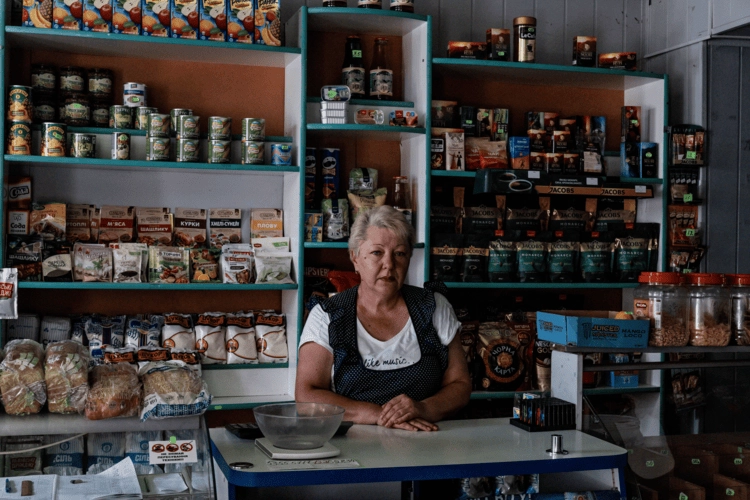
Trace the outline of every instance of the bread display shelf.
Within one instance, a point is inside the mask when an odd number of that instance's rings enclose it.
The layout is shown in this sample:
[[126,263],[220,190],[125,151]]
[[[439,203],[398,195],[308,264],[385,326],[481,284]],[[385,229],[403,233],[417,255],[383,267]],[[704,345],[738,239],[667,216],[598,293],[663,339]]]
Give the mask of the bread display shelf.
[[199,429],[201,417],[197,416],[175,418],[159,420],[150,419],[142,423],[138,417],[126,418],[117,418],[102,420],[88,420],[79,414],[69,415],[43,413],[31,415],[19,416],[0,415],[0,436],[19,435],[19,430],[25,435],[52,435],[64,432],[70,434],[93,433],[130,432],[166,430],[178,430]]

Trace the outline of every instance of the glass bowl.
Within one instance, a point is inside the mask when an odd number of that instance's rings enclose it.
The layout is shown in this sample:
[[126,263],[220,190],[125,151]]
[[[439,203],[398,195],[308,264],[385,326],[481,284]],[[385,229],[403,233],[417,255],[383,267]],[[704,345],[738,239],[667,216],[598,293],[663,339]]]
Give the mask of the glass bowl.
[[339,426],[345,413],[345,409],[336,405],[320,403],[283,403],[266,405],[258,407],[253,410],[258,427],[265,437],[277,448],[297,450],[305,450],[319,448],[332,438]]

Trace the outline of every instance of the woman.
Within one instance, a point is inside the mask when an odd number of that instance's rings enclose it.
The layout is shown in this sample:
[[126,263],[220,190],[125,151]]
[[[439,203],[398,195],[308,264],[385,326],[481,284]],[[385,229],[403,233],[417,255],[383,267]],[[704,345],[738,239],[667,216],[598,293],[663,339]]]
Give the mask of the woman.
[[320,402],[341,405],[346,411],[344,418],[360,424],[375,424],[399,429],[431,431],[439,429],[435,423],[456,412],[468,403],[471,389],[467,366],[458,335],[460,324],[444,295],[404,284],[414,244],[414,230],[399,211],[384,205],[359,215],[352,227],[349,243],[350,258],[361,279],[359,286],[338,294],[312,309],[301,336],[296,383],[296,400],[302,402]]

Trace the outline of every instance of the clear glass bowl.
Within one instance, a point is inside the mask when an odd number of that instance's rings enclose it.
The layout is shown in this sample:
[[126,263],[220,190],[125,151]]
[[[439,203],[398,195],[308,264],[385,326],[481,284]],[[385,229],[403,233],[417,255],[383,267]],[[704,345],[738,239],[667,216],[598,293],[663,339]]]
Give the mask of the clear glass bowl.
[[253,410],[257,424],[263,434],[275,447],[284,449],[301,450],[313,449],[321,447],[334,436],[343,418],[345,409],[339,406],[321,403],[285,403],[260,406]]

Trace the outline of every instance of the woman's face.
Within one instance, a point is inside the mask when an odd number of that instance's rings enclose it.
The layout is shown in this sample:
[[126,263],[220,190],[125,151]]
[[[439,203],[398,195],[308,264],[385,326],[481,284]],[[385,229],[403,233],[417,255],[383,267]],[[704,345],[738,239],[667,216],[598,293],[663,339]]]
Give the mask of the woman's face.
[[409,249],[407,244],[399,240],[393,232],[387,229],[375,227],[370,227],[367,231],[365,240],[361,243],[358,256],[352,255],[352,261],[361,278],[362,285],[374,291],[378,291],[385,294],[394,293],[401,289],[406,277],[410,261]]

